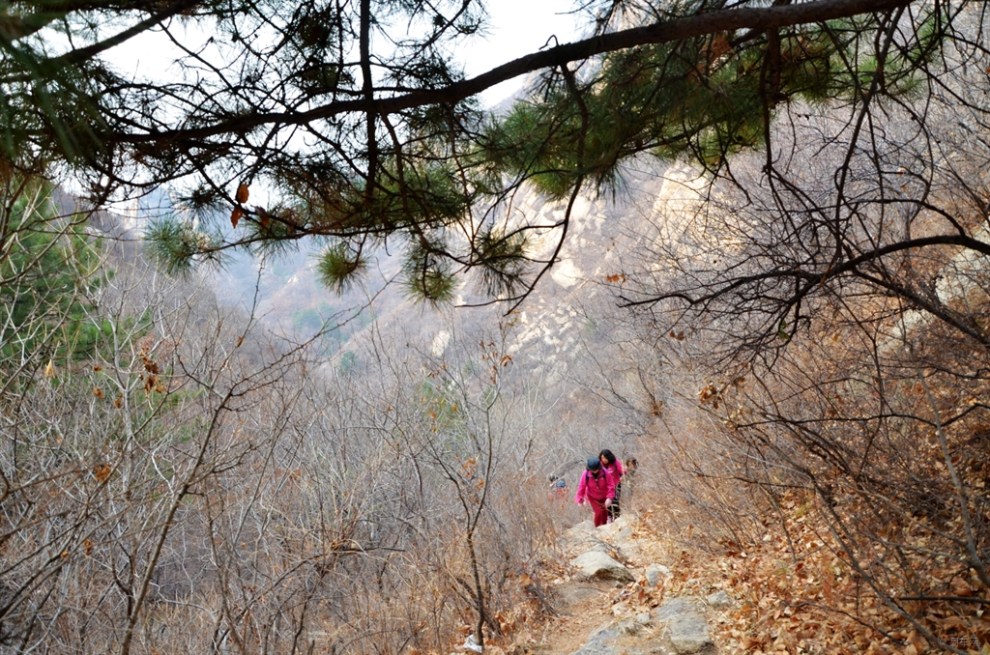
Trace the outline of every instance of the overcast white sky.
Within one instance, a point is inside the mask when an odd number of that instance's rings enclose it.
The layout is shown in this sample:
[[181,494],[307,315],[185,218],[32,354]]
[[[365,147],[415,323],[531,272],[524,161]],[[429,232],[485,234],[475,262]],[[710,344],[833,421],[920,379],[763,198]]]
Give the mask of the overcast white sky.
[[[555,35],[560,43],[577,40],[577,16],[567,14],[577,4],[572,0],[490,0],[487,8],[492,20],[491,34],[487,42],[472,45],[465,57],[466,72],[470,76],[477,75],[498,65],[536,51],[546,45],[551,36]],[[482,102],[489,104],[495,104],[518,89],[524,80],[520,78],[503,84],[482,94]]]
[[[487,9],[491,18],[487,39],[479,37],[460,54],[467,76],[472,77],[504,63],[543,48],[554,35],[560,44],[578,39],[578,17],[568,13],[575,4],[575,0],[489,0]],[[148,76],[153,79],[178,73],[167,66],[170,61],[168,54],[171,44],[159,34],[152,32],[130,40],[111,51],[109,56],[114,65],[131,74]],[[494,106],[517,91],[527,79],[523,76],[494,87],[481,94],[480,99],[483,105]],[[205,41],[208,35],[202,34],[199,38]]]
[[[576,4],[574,0],[489,0],[487,9],[491,18],[491,26],[486,40],[479,37],[461,55],[468,77],[480,74],[498,65],[538,50],[546,45],[552,35],[562,44],[577,39],[577,17],[567,13]],[[170,74],[166,64],[170,45],[165,39],[152,32],[130,40],[112,51],[111,58],[118,67],[156,77]],[[521,78],[501,85],[482,94],[482,103],[494,105],[517,90],[525,80]],[[204,41],[208,35],[199,37]]]

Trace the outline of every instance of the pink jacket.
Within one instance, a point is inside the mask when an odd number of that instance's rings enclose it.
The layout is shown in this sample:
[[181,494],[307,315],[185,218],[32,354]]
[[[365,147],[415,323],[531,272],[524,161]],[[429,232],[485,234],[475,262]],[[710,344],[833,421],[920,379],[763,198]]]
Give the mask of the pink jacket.
[[615,493],[616,480],[608,470],[601,468],[597,477],[591,476],[591,472],[585,470],[580,479],[575,496],[575,502],[579,504],[584,500],[595,500],[599,502],[603,502],[607,499],[614,499]]
[[614,465],[602,467],[614,478],[615,484],[621,483],[621,477],[625,474],[620,459],[616,458]]

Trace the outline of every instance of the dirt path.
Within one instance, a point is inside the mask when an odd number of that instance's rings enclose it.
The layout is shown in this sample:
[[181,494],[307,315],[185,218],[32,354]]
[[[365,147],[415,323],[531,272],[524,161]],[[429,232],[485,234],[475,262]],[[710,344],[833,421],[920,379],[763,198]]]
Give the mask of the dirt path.
[[[630,617],[636,611],[628,601],[629,585],[611,580],[579,580],[572,572],[549,589],[549,602],[557,614],[544,625],[539,635],[532,635],[525,650],[536,655],[570,655],[577,652],[587,643],[589,636],[604,626],[617,620]],[[638,523],[634,516],[628,516],[618,524],[592,529],[590,523],[576,526],[565,535],[561,544],[560,561],[566,564],[589,547],[589,543],[603,542],[608,545],[610,556],[629,568],[635,577],[642,577],[645,567],[658,561],[661,556],[649,539],[637,539]]]
[[534,647],[532,652],[538,655],[569,655],[578,651],[586,642],[589,635],[611,619],[611,595],[616,592],[615,583],[610,581],[581,582],[570,579],[555,589],[554,596],[554,606],[559,615],[546,625],[541,641]]

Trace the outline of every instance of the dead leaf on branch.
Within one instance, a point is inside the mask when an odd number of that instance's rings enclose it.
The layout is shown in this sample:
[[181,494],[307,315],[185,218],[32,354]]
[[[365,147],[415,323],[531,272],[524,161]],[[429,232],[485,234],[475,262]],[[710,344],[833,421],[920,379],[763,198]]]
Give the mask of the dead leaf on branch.
[[102,484],[108,479],[112,471],[111,465],[104,463],[93,466],[92,473],[97,481]]

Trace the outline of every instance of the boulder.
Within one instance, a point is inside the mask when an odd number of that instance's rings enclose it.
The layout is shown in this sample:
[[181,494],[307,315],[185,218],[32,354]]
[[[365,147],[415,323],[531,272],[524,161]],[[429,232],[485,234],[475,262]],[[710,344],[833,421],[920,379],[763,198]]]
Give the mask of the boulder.
[[666,566],[659,564],[652,564],[645,570],[645,576],[647,584],[651,587],[655,587],[663,580],[669,579],[672,575],[671,570]]
[[656,610],[656,619],[666,624],[670,641],[677,653],[684,655],[699,652],[713,643],[709,631],[701,600],[693,597],[677,597],[667,601]]
[[584,553],[573,559],[571,563],[577,570],[576,578],[584,580],[615,580],[621,582],[632,582],[635,578],[628,568],[605,553],[597,550],[593,550]]

